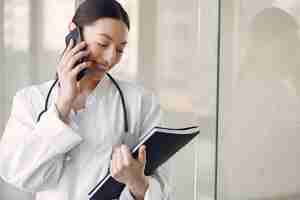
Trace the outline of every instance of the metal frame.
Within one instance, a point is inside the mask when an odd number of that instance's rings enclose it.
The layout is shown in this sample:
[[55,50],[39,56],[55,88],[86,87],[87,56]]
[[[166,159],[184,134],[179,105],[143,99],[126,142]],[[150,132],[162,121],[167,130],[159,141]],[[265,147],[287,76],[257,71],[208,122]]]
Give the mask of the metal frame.
[[[0,98],[0,107],[0,113],[5,113],[6,113],[5,106],[2,105],[6,105],[5,98],[4,98],[6,94],[6,78],[4,69],[5,63],[5,56],[4,32],[4,16],[5,2],[6,1],[2,0],[0,2],[0,50],[1,48],[0,55],[0,89],[1,93]],[[0,120],[0,138],[2,134],[3,133],[1,133],[4,128],[4,123],[3,114],[2,114]]]

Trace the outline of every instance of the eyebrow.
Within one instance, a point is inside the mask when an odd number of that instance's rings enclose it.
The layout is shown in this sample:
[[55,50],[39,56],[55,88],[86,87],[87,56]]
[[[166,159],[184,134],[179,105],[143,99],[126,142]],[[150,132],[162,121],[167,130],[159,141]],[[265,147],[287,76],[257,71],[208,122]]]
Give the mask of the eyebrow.
[[[99,35],[103,36],[112,41],[113,41],[112,37],[107,34],[103,33],[99,33],[96,35]],[[126,45],[127,43],[127,41],[125,41],[120,43],[123,45]]]

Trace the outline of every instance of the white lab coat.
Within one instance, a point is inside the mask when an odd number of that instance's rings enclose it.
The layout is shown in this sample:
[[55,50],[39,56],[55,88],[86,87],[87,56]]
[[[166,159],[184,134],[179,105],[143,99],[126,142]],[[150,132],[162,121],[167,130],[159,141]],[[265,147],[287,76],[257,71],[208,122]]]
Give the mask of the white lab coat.
[[[111,154],[113,145],[124,143],[132,147],[144,133],[159,123],[161,112],[158,101],[153,94],[148,92],[140,86],[128,82],[117,80],[124,94],[128,114],[129,128],[129,133],[124,133],[124,125],[122,105],[118,91],[107,75],[97,86],[87,99],[86,108],[76,113],[70,112],[71,124],[67,125],[59,119],[54,102],[57,97],[57,86],[53,91],[49,103],[49,109],[42,117],[40,122],[36,123],[38,115],[43,109],[46,96],[53,81],[49,81],[42,84],[25,88],[18,92],[14,97],[11,114],[0,143],[0,174],[2,179],[20,189],[31,192],[36,192],[36,200],[88,200],[88,193],[105,174],[109,168]],[[169,199],[168,165],[163,165],[150,179],[150,184],[145,196],[145,200],[152,200]],[[129,200],[134,199],[126,186],[121,195],[120,200]]]

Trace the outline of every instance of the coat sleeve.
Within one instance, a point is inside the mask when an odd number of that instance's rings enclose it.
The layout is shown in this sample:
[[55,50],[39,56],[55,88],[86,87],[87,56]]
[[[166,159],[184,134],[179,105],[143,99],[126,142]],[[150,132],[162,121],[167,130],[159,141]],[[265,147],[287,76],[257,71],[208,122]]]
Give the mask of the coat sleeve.
[[[168,200],[173,199],[172,194],[170,174],[171,169],[169,160],[167,162],[158,168],[153,175],[150,176],[149,186],[145,194],[144,200]],[[145,92],[142,98],[141,117],[140,129],[140,133],[146,133],[152,128],[159,125],[162,115],[162,111],[158,100],[156,96],[152,93]],[[125,187],[120,197],[120,200],[135,200],[129,191],[128,187]]]
[[21,89],[15,96],[13,100],[12,110],[0,142],[0,175],[3,180],[22,190],[30,192],[37,192],[48,188],[58,183],[62,172],[66,153],[81,142],[82,138],[68,126],[59,119],[55,105],[51,106],[38,123],[34,122],[36,121],[32,107],[30,92]]

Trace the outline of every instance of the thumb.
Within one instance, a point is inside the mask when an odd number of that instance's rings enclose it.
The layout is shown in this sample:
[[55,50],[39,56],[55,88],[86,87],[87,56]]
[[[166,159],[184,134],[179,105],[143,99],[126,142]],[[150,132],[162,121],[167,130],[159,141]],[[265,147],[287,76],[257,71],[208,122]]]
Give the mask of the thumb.
[[138,160],[145,166],[146,162],[146,147],[147,146],[143,145],[139,148]]

